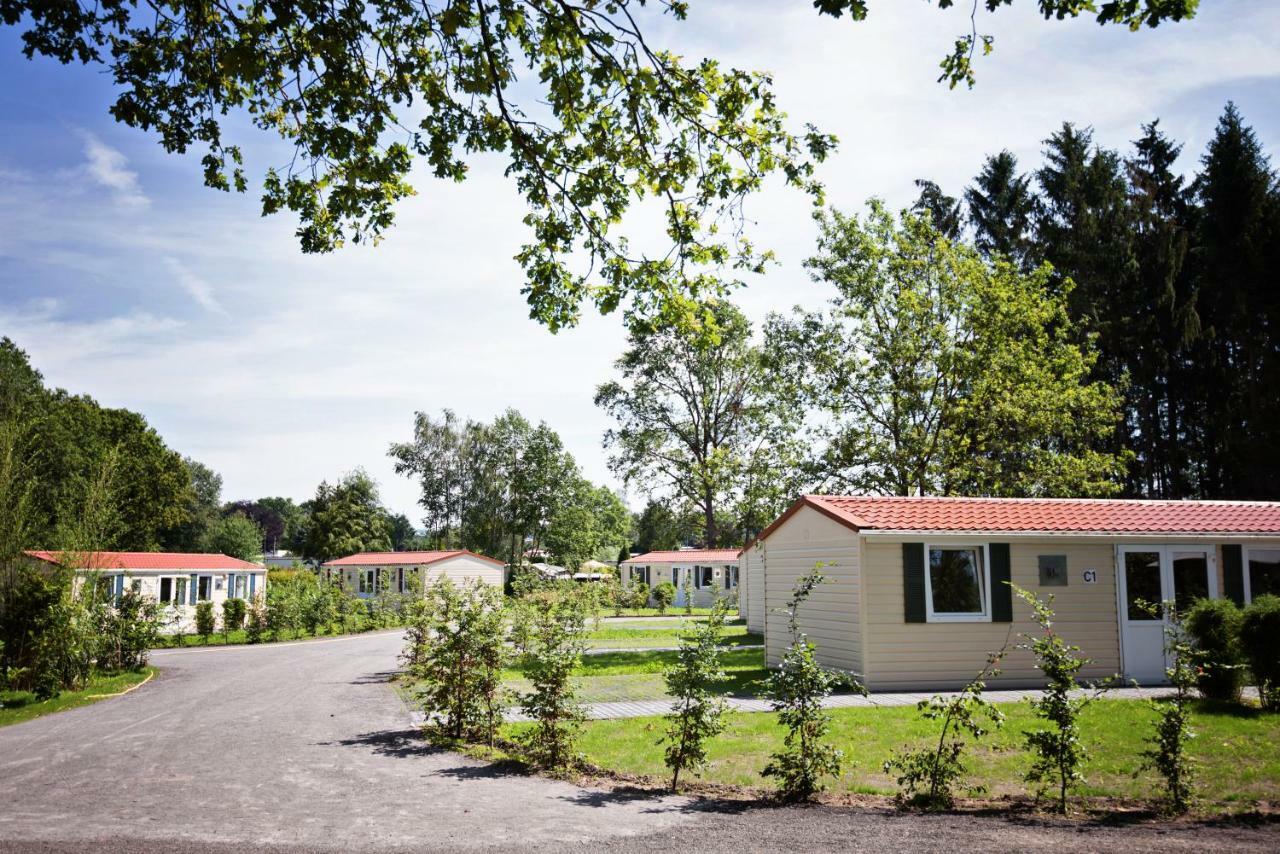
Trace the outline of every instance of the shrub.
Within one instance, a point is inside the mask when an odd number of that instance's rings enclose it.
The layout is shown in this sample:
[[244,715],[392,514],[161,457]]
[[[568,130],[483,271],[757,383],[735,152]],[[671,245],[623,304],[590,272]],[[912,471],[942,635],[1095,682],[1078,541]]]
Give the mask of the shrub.
[[522,709],[534,722],[534,727],[525,734],[523,741],[534,761],[549,769],[562,769],[574,760],[576,733],[584,717],[583,709],[577,701],[571,678],[580,663],[584,647],[586,610],[580,598],[570,591],[549,590],[530,595],[523,603],[518,638],[524,672],[531,684],[531,690],[518,696]]
[[1239,638],[1242,650],[1259,690],[1263,707],[1273,711],[1280,711],[1280,597],[1272,595],[1258,596],[1244,611],[1241,618]]
[[1032,608],[1033,618],[1042,631],[1037,635],[1022,633],[1023,642],[1018,647],[1032,653],[1047,682],[1044,692],[1029,702],[1037,717],[1047,722],[1052,728],[1027,731],[1025,744],[1035,757],[1025,777],[1028,782],[1040,784],[1037,799],[1043,794],[1044,788],[1052,784],[1057,788],[1057,809],[1065,814],[1067,810],[1069,789],[1085,782],[1080,769],[1087,757],[1087,752],[1080,738],[1079,714],[1095,697],[1075,693],[1079,673],[1091,660],[1077,656],[1080,648],[1069,644],[1053,630],[1052,595],[1045,601],[1026,590],[1013,586],[1014,592]]
[[816,586],[824,582],[820,569],[816,568],[798,580],[786,607],[791,643],[779,667],[768,676],[764,692],[782,725],[787,728],[782,750],[771,755],[771,760],[762,772],[764,776],[779,778],[780,797],[789,801],[806,800],[823,788],[822,778],[839,775],[843,757],[842,752],[824,741],[829,731],[830,718],[821,704],[836,686],[851,684],[865,694],[865,689],[848,677],[828,671],[816,661],[816,648],[799,629],[798,610]]
[[195,609],[195,632],[201,636],[203,644],[208,644],[209,637],[215,632],[215,615],[212,601],[198,602]]
[[1193,604],[1183,617],[1183,625],[1194,647],[1193,660],[1197,667],[1197,687],[1205,697],[1220,700],[1238,700],[1244,677],[1239,639],[1241,612],[1233,602],[1223,599],[1200,599]]
[[683,602],[683,608],[686,616],[692,615],[693,611],[693,596],[692,594],[690,572],[686,572],[682,580],[681,591]]
[[249,644],[261,643],[268,628],[266,612],[262,597],[259,593],[246,606],[245,624],[246,640]]
[[634,582],[630,593],[629,606],[635,609],[641,609],[648,606],[650,595],[650,589],[649,585],[643,582]]
[[723,731],[726,704],[723,698],[714,693],[715,686],[725,681],[726,675],[720,659],[720,646],[726,609],[718,602],[707,621],[696,628],[693,633],[682,637],[675,662],[663,673],[668,692],[675,701],[672,713],[667,716],[665,763],[672,773],[671,792],[677,791],[680,773],[684,770],[697,771],[707,764],[706,741]]
[[421,684],[420,696],[430,729],[448,738],[483,741],[492,747],[497,730],[502,723],[501,676],[508,659],[506,622],[502,593],[494,586],[476,582],[457,587],[447,578],[443,577],[428,588],[423,605],[414,609],[415,621],[410,633],[415,643],[404,658]]
[[107,670],[138,670],[146,665],[150,650],[159,644],[162,619],[160,604],[129,587],[116,600],[114,608],[103,612],[102,647],[99,652],[98,666]]
[[676,593],[676,587],[669,581],[663,581],[656,585],[652,589],[652,596],[656,606],[660,614],[665,614],[667,609],[674,601]]
[[1149,747],[1143,751],[1143,769],[1155,769],[1163,778],[1170,811],[1181,814],[1189,808],[1193,790],[1194,765],[1185,748],[1195,736],[1190,719],[1191,693],[1197,683],[1197,673],[1193,661],[1195,653],[1177,614],[1170,603],[1164,603],[1163,607],[1167,614],[1165,625],[1165,652],[1172,665],[1165,670],[1167,679],[1174,689],[1173,695],[1152,701],[1152,706],[1158,713],[1154,733],[1146,739]]
[[244,600],[239,598],[230,598],[224,601],[222,608],[222,620],[224,639],[229,642],[229,633],[243,628],[246,610],[246,604]]
[[986,680],[997,675],[1005,650],[989,654],[985,668],[959,693],[950,697],[939,695],[919,702],[917,707],[926,720],[941,720],[942,727],[934,747],[915,750],[901,750],[883,764],[884,773],[898,772],[897,781],[902,790],[897,797],[900,804],[928,809],[945,809],[954,805],[955,787],[967,771],[963,758],[965,731],[975,740],[987,734],[986,724],[996,729],[1003,724],[1004,715],[983,697]]

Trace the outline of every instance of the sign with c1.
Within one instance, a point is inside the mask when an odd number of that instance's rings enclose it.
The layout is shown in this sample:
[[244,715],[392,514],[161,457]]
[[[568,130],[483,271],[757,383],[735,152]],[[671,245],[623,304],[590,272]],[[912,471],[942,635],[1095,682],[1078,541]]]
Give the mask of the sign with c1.
[[1088,584],[1096,584],[1098,579],[1098,571],[1094,569],[1085,569],[1082,574],[1083,583]]

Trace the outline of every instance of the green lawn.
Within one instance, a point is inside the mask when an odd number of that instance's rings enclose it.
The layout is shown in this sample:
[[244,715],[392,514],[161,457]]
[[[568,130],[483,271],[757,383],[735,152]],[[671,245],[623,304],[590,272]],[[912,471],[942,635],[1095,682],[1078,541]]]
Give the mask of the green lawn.
[[[1200,794],[1208,811],[1243,809],[1264,801],[1274,804],[1280,797],[1280,716],[1242,707],[1201,702],[1192,717],[1199,736],[1191,743],[1191,752],[1198,762]],[[1144,737],[1151,732],[1154,713],[1144,701],[1102,700],[1085,710],[1083,721],[1084,742],[1091,753],[1081,794],[1141,800],[1153,797],[1158,790],[1157,778],[1147,770],[1137,774]],[[902,745],[920,746],[937,738],[934,722],[923,721],[914,707],[833,709],[833,739],[845,752],[845,771],[835,789],[860,793],[893,794],[895,782],[881,771],[881,763]],[[757,787],[772,785],[759,776],[771,753],[780,747],[782,732],[773,714],[733,714],[726,732],[712,741],[709,766],[702,779],[712,782]],[[664,773],[661,749],[656,743],[664,724],[658,717],[587,722],[579,745],[589,762],[622,773],[659,776]],[[1008,717],[1005,726],[972,749],[970,783],[985,783],[994,797],[1027,793],[1022,778],[1029,760],[1021,748],[1024,731],[1034,723],[1029,707],[1024,703],[1001,705]]]
[[[602,623],[600,628],[588,633],[589,646],[596,649],[658,647],[678,646],[681,637],[691,629],[695,620],[685,622],[675,621],[654,621],[656,625],[622,625]],[[745,625],[738,623],[725,626],[723,632],[725,646],[755,645],[763,642],[760,635],[748,633]]]
[[[605,617],[645,617],[650,618],[657,617],[674,618],[687,616],[683,607],[672,606],[666,609],[665,613],[660,613],[658,609],[650,607],[642,608],[624,608],[619,612],[609,608],[600,613]],[[695,607],[691,609],[693,616],[707,616],[712,612],[712,608]],[[729,614],[730,619],[737,617],[737,611],[732,609]]]
[[155,672],[155,668],[148,667],[140,671],[129,671],[117,674],[96,677],[81,691],[65,692],[50,700],[38,701],[32,693],[23,691],[0,691],[0,726],[11,725],[52,713],[90,704],[107,698],[103,695],[117,694],[148,679]]
[[[656,652],[611,652],[585,656],[574,682],[580,702],[602,702],[645,699],[660,699],[666,696],[662,671],[675,660],[677,653],[673,651]],[[729,680],[723,685],[725,692],[736,695],[754,695],[757,691],[754,685],[766,675],[762,651],[728,649],[722,657]],[[517,668],[506,672],[504,681],[509,689],[527,691],[530,685]]]

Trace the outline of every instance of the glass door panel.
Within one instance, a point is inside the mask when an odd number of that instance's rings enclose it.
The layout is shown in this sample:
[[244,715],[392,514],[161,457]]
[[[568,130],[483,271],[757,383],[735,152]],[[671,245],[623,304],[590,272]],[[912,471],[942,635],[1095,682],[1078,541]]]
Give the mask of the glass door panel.
[[1173,551],[1172,556],[1172,566],[1175,606],[1178,613],[1185,613],[1192,603],[1198,599],[1210,597],[1211,593],[1209,561],[1206,553],[1202,551]]
[[1162,600],[1161,565],[1161,556],[1159,551],[1126,551],[1123,555],[1125,579],[1124,589],[1125,595],[1126,618],[1130,621],[1160,621],[1159,606]]

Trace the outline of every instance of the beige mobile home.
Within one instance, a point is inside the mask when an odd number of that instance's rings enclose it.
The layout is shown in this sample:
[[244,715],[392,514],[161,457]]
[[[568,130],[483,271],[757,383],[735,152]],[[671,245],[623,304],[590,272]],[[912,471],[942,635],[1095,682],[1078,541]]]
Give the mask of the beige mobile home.
[[[217,615],[221,615],[222,603],[230,598],[251,599],[266,590],[266,570],[264,566],[220,554],[161,552],[109,552],[101,551],[76,555],[73,559],[77,573],[84,577],[95,575],[100,586],[113,598],[122,594],[126,586],[154,599],[175,613],[184,632],[194,629],[195,606],[201,602],[212,602]],[[28,551],[27,556],[48,564],[62,563],[64,553],[48,551]]]
[[1043,597],[1054,596],[1058,631],[1092,660],[1084,678],[1121,674],[1147,684],[1164,680],[1163,621],[1148,614],[1139,603],[1172,600],[1183,606],[1200,597],[1228,597],[1242,604],[1263,593],[1280,593],[1280,502],[850,497],[814,495],[801,498],[744,550],[748,625],[765,634],[768,662],[776,665],[789,642],[785,620],[776,610],[784,605],[797,578],[821,563],[827,580],[802,609],[800,624],[817,646],[823,664],[860,675],[871,690],[909,690],[960,687],[980,671],[989,652],[1010,644],[997,684],[1007,687],[1037,685],[1040,676],[1026,653],[1012,649],[1019,632],[1031,629],[1029,608],[1012,594],[1009,582]]
[[424,586],[446,576],[459,584],[472,579],[499,586],[505,582],[505,565],[502,561],[463,550],[442,550],[436,551],[374,552],[354,554],[322,564],[322,571],[340,575],[348,590],[354,591],[360,598],[371,598],[381,591],[390,589],[398,593],[412,592],[409,585],[415,571]]
[[652,551],[631,558],[621,563],[619,569],[621,582],[636,581],[647,584],[651,588],[665,581],[672,583],[677,591],[675,606],[684,607],[686,589],[695,607],[710,607],[718,597],[731,597],[736,595],[739,581],[739,551],[735,549],[685,549],[666,551]]

